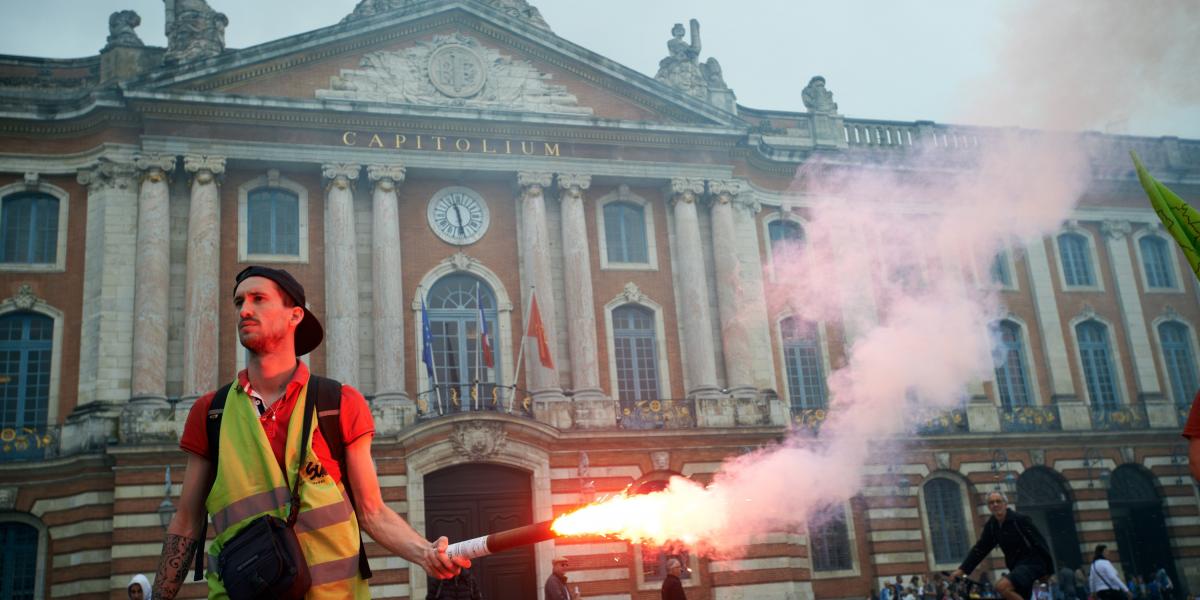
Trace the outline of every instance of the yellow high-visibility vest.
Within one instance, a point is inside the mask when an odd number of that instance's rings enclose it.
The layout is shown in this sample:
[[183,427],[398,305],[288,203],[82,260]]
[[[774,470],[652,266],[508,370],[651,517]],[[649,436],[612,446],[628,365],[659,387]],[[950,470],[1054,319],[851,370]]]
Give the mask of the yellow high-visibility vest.
[[370,597],[367,583],[359,574],[359,529],[355,513],[342,488],[325,470],[312,448],[312,439],[319,425],[315,413],[310,425],[308,446],[302,450],[305,458],[301,469],[298,460],[309,384],[301,390],[290,418],[284,456],[287,476],[282,472],[247,393],[236,381],[230,388],[222,416],[216,477],[206,501],[216,535],[208,550],[207,577],[210,598],[227,598],[226,591],[216,571],[217,559],[224,544],[255,518],[268,513],[286,521],[288,515],[291,485],[297,476],[304,477],[299,486],[301,506],[294,528],[312,577],[312,586],[305,600],[366,599]]

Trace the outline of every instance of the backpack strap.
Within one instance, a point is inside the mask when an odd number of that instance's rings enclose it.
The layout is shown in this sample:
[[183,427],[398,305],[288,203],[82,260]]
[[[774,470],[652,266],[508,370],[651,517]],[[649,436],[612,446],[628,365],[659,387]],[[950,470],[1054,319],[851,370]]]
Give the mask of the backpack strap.
[[[204,498],[210,493],[215,480],[218,465],[220,432],[223,409],[229,392],[233,384],[229,383],[219,388],[212,399],[205,422],[208,447],[208,452],[212,467],[212,471],[205,489]],[[205,514],[196,551],[193,581],[200,581],[203,577],[204,548],[206,541],[209,516]]]
[[[332,457],[337,463],[342,476],[341,480],[348,499],[352,507],[356,506],[345,455],[345,446],[340,419],[341,395],[342,384],[335,380],[310,374],[310,387],[314,386],[317,394],[317,408],[318,426]],[[359,550],[359,571],[363,579],[369,579],[372,574],[360,533]]]

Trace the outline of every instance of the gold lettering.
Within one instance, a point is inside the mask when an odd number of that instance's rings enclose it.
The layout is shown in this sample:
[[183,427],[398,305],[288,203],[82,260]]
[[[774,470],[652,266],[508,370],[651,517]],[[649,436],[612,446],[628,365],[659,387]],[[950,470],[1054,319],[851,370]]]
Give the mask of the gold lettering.
[[511,154],[511,140],[505,140],[506,152],[506,154]]
[[376,147],[383,148],[384,146],[383,142],[378,134],[373,134],[371,140],[368,145],[369,148]]
[[534,147],[532,142],[527,142],[523,141],[520,142],[521,146],[521,150],[523,154],[529,155],[533,154]]
[[482,146],[481,153],[497,153],[495,149],[493,149],[489,152],[488,141],[485,137],[482,141]]
[[443,136],[433,136],[436,142],[436,150],[440,151],[443,150],[443,143],[446,138]]
[[416,141],[416,149],[421,151],[422,147],[422,136],[418,134]]
[[352,146],[356,145],[357,132],[353,131],[345,131],[342,137],[343,144],[348,146]]
[[548,143],[544,143],[544,155],[551,156],[560,156],[559,143],[552,144],[547,142]]
[[462,138],[457,138],[455,141],[455,147],[457,151],[464,152],[468,152],[470,149],[470,143],[468,139]]
[[395,148],[398,149],[402,148],[406,141],[406,136],[402,134],[395,134]]

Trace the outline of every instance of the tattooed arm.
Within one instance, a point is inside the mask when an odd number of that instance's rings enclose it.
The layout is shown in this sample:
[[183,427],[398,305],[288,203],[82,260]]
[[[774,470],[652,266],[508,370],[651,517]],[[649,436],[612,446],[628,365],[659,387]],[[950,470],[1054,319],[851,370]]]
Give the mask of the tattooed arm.
[[189,453],[178,508],[169,526],[154,581],[151,597],[166,600],[175,598],[189,571],[198,545],[202,548],[203,540],[199,540],[201,527],[207,516],[204,502],[213,467],[207,459]]

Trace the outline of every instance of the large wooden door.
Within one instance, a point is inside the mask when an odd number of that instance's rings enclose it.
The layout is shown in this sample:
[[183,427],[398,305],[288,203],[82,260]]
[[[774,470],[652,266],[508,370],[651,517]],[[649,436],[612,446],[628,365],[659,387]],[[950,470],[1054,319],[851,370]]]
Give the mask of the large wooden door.
[[[530,474],[517,469],[487,464],[466,464],[447,468],[425,476],[425,505],[427,528],[426,534],[431,540],[445,534],[453,542],[532,523],[532,488]],[[475,560],[472,568],[485,600],[525,600],[538,597],[534,551],[532,545]]]

